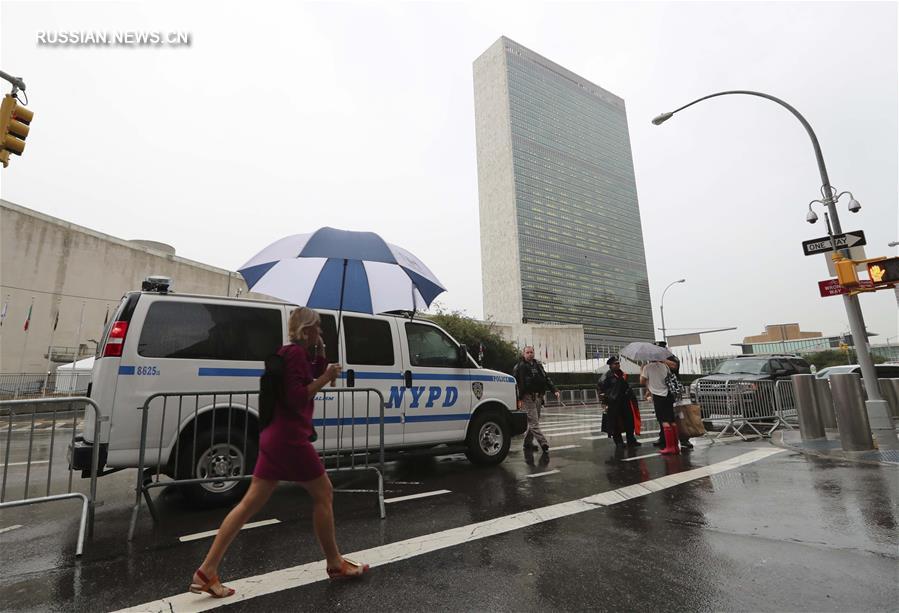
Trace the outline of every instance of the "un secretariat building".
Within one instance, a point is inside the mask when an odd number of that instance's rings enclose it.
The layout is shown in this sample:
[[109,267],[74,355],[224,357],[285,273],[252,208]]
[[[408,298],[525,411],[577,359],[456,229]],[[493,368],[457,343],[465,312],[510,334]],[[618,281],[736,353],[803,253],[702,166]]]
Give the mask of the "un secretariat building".
[[624,100],[503,36],[474,61],[474,81],[483,284],[485,317],[501,322],[583,324],[588,357],[599,351],[604,355],[633,340],[652,340],[654,336],[642,232]]

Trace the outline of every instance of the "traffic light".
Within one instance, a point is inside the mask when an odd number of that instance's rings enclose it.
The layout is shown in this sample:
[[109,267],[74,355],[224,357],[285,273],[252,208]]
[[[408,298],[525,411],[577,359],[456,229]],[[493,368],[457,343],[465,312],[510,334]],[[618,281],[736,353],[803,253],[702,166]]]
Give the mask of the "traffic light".
[[894,284],[899,283],[899,257],[894,257],[867,263],[868,272],[871,282],[876,286]]
[[30,130],[29,125],[33,117],[33,112],[19,105],[17,99],[8,93],[0,104],[0,161],[4,167],[8,166],[9,154],[21,155],[25,147],[25,140]]
[[843,287],[850,288],[855,288],[860,285],[855,267],[857,263],[852,260],[848,259],[836,259],[834,262],[839,284]]

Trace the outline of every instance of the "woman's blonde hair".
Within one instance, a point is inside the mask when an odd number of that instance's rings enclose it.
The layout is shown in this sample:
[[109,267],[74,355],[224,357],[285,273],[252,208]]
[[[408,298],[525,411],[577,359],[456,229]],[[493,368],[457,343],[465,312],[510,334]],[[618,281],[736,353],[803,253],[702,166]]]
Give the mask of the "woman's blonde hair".
[[314,326],[320,323],[320,317],[317,312],[307,307],[299,307],[291,312],[288,323],[288,337],[291,342],[305,342],[303,331],[310,326]]

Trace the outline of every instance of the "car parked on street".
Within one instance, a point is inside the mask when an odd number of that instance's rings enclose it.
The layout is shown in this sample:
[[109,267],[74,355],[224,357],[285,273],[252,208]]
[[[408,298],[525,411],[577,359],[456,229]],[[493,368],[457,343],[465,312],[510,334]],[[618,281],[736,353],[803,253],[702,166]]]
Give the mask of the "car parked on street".
[[[861,375],[861,367],[857,364],[841,365],[828,367],[821,370],[816,373],[816,377],[820,379],[828,379],[833,374],[857,374]],[[878,379],[887,378],[899,378],[899,364],[876,364],[875,369]]]
[[794,374],[811,374],[811,367],[805,359],[795,354],[749,354],[733,357],[722,362],[713,374],[699,378],[690,385],[691,400],[701,405],[701,413],[708,429],[719,429],[732,412],[771,415],[775,407],[775,386],[777,381],[788,380]]

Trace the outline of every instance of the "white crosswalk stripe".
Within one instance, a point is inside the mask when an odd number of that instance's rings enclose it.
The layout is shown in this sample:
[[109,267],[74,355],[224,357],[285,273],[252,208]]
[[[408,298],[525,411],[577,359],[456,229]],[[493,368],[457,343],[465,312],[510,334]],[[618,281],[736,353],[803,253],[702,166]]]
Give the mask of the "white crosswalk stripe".
[[[372,568],[427,554],[432,552],[529,527],[545,522],[610,506],[746,465],[786,451],[782,449],[764,448],[751,451],[722,462],[569,501],[470,524],[346,554],[350,558],[369,563]],[[328,579],[323,560],[225,582],[236,590],[236,594],[225,601],[210,598],[206,595],[182,593],[122,610],[167,613],[190,611],[201,611],[251,600],[258,597],[299,587]]]

